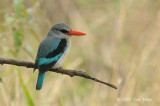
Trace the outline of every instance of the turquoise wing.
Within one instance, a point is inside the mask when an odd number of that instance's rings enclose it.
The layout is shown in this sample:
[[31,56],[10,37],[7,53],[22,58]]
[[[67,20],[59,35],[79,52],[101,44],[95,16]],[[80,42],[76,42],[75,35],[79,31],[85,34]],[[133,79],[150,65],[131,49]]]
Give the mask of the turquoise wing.
[[51,68],[58,60],[63,54],[63,53],[65,50],[67,46],[67,41],[64,39],[45,39],[40,45],[38,51],[35,64],[36,64],[36,67],[42,72],[44,72]]

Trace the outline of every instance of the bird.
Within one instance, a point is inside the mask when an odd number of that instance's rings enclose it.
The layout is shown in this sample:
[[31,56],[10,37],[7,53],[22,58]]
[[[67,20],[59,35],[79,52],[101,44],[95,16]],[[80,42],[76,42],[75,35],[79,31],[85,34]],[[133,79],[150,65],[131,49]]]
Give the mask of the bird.
[[45,74],[48,70],[52,68],[56,69],[58,68],[62,68],[62,66],[61,66],[71,46],[70,37],[74,35],[77,36],[81,36],[86,35],[85,33],[73,30],[66,24],[62,23],[60,23],[51,27],[51,28],[46,37],[40,44],[38,48],[37,55],[35,61],[35,63],[34,72],[37,68],[39,71],[36,87],[36,90],[41,90],[42,87]]

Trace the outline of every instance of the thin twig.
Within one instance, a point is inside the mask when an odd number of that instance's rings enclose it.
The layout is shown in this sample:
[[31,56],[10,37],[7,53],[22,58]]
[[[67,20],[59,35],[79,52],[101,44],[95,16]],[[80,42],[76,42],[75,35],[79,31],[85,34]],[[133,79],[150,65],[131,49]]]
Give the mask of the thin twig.
[[[85,71],[81,70],[77,70],[63,69],[52,69],[48,70],[50,71],[63,74],[69,75],[70,77],[77,76],[92,80],[106,85],[115,89],[117,89],[117,87],[115,85],[102,81],[88,75]],[[3,64],[1,65],[5,64],[9,64],[19,66],[23,66],[29,68],[34,68],[34,63],[33,62],[23,61],[12,59],[0,58],[0,64]]]

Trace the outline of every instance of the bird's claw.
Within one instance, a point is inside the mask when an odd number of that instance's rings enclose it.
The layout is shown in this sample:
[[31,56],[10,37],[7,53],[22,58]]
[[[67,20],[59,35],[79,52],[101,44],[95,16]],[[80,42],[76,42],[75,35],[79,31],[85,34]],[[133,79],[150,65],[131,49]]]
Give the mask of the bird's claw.
[[57,69],[62,69],[64,67],[61,66]]

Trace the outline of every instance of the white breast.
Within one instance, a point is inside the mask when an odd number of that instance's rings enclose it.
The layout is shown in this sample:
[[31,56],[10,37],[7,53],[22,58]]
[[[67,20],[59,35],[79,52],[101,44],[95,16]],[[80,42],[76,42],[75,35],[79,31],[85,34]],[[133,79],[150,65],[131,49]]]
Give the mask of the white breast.
[[54,68],[59,68],[63,62],[71,46],[71,43],[69,39],[65,39],[67,40],[67,47],[63,54],[53,67]]

